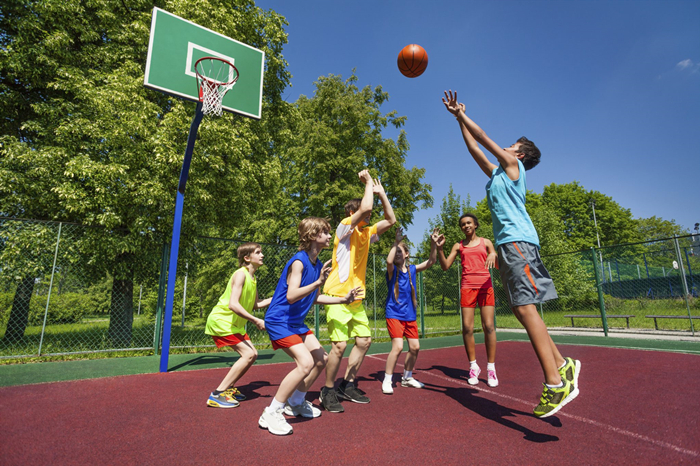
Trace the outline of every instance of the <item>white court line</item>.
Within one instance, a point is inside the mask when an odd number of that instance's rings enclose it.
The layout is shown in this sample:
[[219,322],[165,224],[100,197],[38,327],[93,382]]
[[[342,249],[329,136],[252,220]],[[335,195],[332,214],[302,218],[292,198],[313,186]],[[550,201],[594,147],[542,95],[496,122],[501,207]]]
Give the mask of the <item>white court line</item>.
[[[559,411],[556,415],[562,416],[598,427],[603,428],[616,433],[672,450],[676,452],[694,457],[700,457],[700,453],[695,451],[682,448],[664,441],[656,440],[646,436],[590,419],[574,415]],[[524,405],[531,406],[531,402],[483,388],[479,386],[470,385],[461,380],[454,379],[446,376],[442,376],[428,371],[416,371],[414,368],[414,372],[417,372],[474,389],[519,403]],[[366,355],[370,358],[385,361],[385,359],[374,355]],[[400,363],[396,366],[402,366]]]

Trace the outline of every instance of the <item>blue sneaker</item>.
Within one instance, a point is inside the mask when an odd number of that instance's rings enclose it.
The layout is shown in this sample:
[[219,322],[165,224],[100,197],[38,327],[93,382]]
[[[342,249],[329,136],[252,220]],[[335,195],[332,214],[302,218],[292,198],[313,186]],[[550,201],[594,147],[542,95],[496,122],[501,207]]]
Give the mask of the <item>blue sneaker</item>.
[[235,399],[230,397],[226,397],[225,392],[223,392],[218,395],[210,394],[207,402],[207,406],[211,407],[222,408],[234,408],[239,406],[239,402]]

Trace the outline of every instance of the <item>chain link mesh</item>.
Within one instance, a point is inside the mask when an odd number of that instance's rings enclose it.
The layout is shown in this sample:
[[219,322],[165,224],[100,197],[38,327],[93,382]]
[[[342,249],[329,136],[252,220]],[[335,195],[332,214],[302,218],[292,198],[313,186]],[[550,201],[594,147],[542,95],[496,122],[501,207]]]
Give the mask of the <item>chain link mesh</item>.
[[[101,257],[95,255],[96,245],[114,232],[75,224],[0,218],[0,359],[84,353],[136,350],[158,352],[162,321],[168,246],[153,249],[155,253],[143,252],[124,259],[127,271],[117,279],[100,267]],[[542,257],[553,278],[560,298],[537,306],[548,327],[603,329],[603,311],[610,331],[642,330],[692,331],[700,321],[700,236],[696,235]],[[214,346],[211,338],[204,333],[207,316],[218,300],[230,276],[238,267],[236,249],[244,242],[218,238],[197,238],[188,249],[180,252],[171,333],[171,350],[176,351],[211,351]],[[456,263],[445,272],[437,264],[417,277],[420,307],[418,326],[424,336],[457,334],[461,332],[459,285],[460,265]],[[385,255],[369,254],[364,301],[375,341],[389,340],[385,322],[385,302],[387,295]],[[297,249],[279,245],[263,244],[264,265],[256,272],[259,298],[272,296],[282,269]],[[522,328],[509,309],[498,272],[492,274],[496,303],[496,326],[501,329]],[[308,314],[307,323],[321,341],[327,343],[329,339],[325,306],[318,305]],[[249,324],[248,333],[257,348],[270,348],[268,335]],[[319,258],[323,261],[330,259],[331,250],[323,250]],[[477,310],[474,327],[481,327]],[[264,310],[255,313],[263,318]]]

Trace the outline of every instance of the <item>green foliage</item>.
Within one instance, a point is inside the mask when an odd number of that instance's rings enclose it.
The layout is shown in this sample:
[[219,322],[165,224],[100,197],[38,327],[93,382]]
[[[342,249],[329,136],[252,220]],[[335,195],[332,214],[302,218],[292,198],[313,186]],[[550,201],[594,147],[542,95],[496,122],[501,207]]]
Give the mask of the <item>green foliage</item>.
[[[432,206],[431,187],[421,182],[426,169],[418,168],[406,169],[404,165],[408,146],[406,134],[402,130],[396,141],[382,137],[382,131],[390,125],[400,129],[406,118],[397,116],[395,110],[384,115],[379,108],[390,97],[379,86],[372,89],[369,85],[361,89],[356,85],[358,77],[353,73],[346,81],[336,74],[318,78],[314,97],[300,96],[285,122],[285,138],[279,149],[282,171],[282,187],[274,197],[260,200],[264,206],[263,213],[250,226],[251,234],[261,235],[267,240],[295,245],[298,241],[296,228],[299,219],[309,216],[327,217],[334,228],[344,217],[344,205],[349,199],[361,197],[365,189],[356,174],[367,167],[373,176],[381,179],[399,223],[405,225],[412,223],[414,211],[420,206],[427,207]],[[381,207],[377,199],[372,222],[382,218]],[[385,249],[392,243],[392,239],[385,235],[381,243]]]
[[668,221],[658,217],[653,216],[648,218],[640,218],[635,220],[640,238],[646,240],[650,240],[668,238],[678,235],[678,236],[691,233],[687,229],[685,230],[673,220]]

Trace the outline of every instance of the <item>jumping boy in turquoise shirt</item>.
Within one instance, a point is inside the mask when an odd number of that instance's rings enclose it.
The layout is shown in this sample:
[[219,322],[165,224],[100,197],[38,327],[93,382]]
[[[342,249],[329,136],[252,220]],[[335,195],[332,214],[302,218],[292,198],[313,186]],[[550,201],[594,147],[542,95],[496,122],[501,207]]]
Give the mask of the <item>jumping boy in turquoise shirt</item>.
[[[488,204],[491,213],[501,279],[512,311],[526,330],[544,372],[545,382],[540,402],[533,410],[537,417],[543,418],[553,415],[579,394],[578,379],[581,367],[580,361],[562,357],[551,338],[543,321],[537,311],[535,304],[557,298],[553,282],[539,255],[539,238],[525,207],[526,185],[525,171],[538,165],[541,153],[534,143],[523,137],[508,148],[502,148],[489,138],[480,127],[465,114],[465,106],[457,101],[457,93],[448,92],[442,100],[447,110],[457,117],[464,140],[470,153],[481,169],[490,179],[486,186]],[[489,161],[478,144],[482,145],[498,159],[498,166]]]

